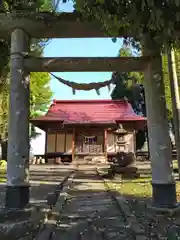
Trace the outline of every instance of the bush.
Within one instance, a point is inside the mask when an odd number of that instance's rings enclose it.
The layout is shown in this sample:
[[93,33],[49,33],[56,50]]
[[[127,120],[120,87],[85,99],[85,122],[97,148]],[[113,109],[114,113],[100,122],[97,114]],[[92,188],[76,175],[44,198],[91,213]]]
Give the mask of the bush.
[[7,162],[4,160],[0,160],[0,170],[5,170],[7,167]]

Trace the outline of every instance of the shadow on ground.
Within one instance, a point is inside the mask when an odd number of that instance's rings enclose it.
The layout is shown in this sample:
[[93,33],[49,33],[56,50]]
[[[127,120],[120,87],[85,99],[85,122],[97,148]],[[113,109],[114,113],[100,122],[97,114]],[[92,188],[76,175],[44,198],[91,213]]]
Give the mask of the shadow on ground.
[[73,167],[69,166],[63,167],[65,166],[60,166],[56,165],[52,166],[47,166],[49,165],[44,166],[40,165],[41,166],[32,166],[30,170],[30,180],[31,184],[30,197],[31,197],[30,201],[34,203],[46,202],[47,195],[50,193],[54,192],[56,188],[62,181],[67,175],[69,173],[72,171]]
[[[128,213],[124,210],[122,206],[118,206],[111,196],[115,196],[118,198],[122,198],[129,208],[131,215],[135,216],[137,224],[145,231],[140,233],[148,239],[179,239],[180,235],[180,217],[178,216],[157,215],[155,212],[148,208],[148,205],[151,204],[151,197],[139,196],[134,193],[125,194],[121,192],[119,186],[110,188],[108,193],[102,190],[101,181],[89,170],[82,170],[80,174],[76,178],[70,191],[69,190],[70,197],[67,202],[61,213],[59,224],[56,231],[56,238],[52,238],[57,240],[59,235],[63,239],[80,239],[79,234],[83,235],[84,239],[90,239],[87,237],[91,235],[91,239],[95,239],[98,235],[100,239],[136,239],[137,235],[127,220]],[[123,184],[123,180],[119,180],[119,183],[116,182],[117,186]],[[135,184],[139,184],[137,178]],[[139,179],[141,183],[143,181]]]
[[[30,181],[31,185],[30,190],[30,201],[33,203],[39,203],[46,202],[46,200],[48,193],[54,192],[57,185],[59,185],[66,175],[72,171],[73,167],[71,166],[58,166],[54,165],[54,166],[41,165],[37,166],[36,165],[30,167]],[[0,176],[0,207],[4,206],[5,195],[5,191],[6,177],[5,173],[1,173]]]
[[[70,196],[61,212],[58,226],[56,230],[56,235],[51,239],[54,240],[60,239],[57,237],[59,233],[62,239],[72,240],[81,239],[79,235],[83,235],[86,240],[89,235],[91,240],[99,235],[99,239],[110,239],[114,240],[123,239],[135,239],[134,231],[129,224],[127,220],[127,212],[124,212],[123,208],[118,206],[111,197],[115,195],[118,198],[123,198],[130,210],[132,216],[134,216],[141,229],[145,231],[144,235],[149,239],[180,239],[180,218],[178,215],[174,216],[158,215],[147,207],[151,203],[150,180],[150,170],[141,170],[142,177],[137,179],[128,179],[122,180],[120,176],[116,176],[115,178],[110,180],[109,193],[103,190],[101,179],[94,175],[91,169],[83,169],[77,176],[73,185],[69,191]],[[46,202],[46,198],[49,193],[54,192],[56,187],[73,168],[70,166],[33,166],[31,169],[31,202],[39,203]],[[0,198],[4,200],[5,185],[3,183],[0,187]],[[138,191],[134,191],[134,187],[138,189]]]

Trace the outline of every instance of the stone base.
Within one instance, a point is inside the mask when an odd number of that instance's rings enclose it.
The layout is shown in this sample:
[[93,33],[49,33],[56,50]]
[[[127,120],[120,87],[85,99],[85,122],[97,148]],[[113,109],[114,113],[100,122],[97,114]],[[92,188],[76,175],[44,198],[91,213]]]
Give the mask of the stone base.
[[116,173],[126,174],[131,173],[137,173],[137,169],[138,171],[137,167],[131,166],[123,167],[115,166],[114,168]]
[[180,204],[176,204],[176,207],[170,208],[159,208],[152,205],[147,205],[147,208],[151,210],[157,214],[155,215],[162,215],[166,214],[170,216],[177,215],[179,215],[180,211]]
[[77,163],[82,165],[91,164],[106,164],[107,162],[107,160],[104,155],[88,155],[84,156],[78,155],[80,156],[76,156],[75,161]]
[[152,201],[152,206],[157,208],[172,209],[177,207],[176,192],[176,188],[175,183],[165,184],[158,184],[152,183],[153,192]]
[[46,215],[48,214],[48,210],[43,208],[39,208],[35,206],[30,206],[32,207],[21,209],[7,209],[9,210],[4,209],[1,213],[0,220],[0,239],[26,239],[30,240],[34,239],[34,236],[44,224],[46,219]]
[[26,207],[29,203],[29,186],[7,186],[6,189],[5,206],[6,208],[11,209],[18,209]]
[[0,223],[3,223],[7,221],[17,221],[24,220],[31,217],[31,215],[34,210],[34,208],[30,205],[25,208],[21,209],[11,209],[1,208],[0,211]]
[[125,173],[121,174],[122,179],[130,179],[139,178],[140,177],[140,173],[134,172],[136,173],[130,172],[129,173]]

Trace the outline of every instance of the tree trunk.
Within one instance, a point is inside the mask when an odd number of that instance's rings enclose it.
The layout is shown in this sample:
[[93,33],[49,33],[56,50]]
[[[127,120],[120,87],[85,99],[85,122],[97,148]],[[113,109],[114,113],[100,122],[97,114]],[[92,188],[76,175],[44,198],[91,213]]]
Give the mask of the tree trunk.
[[173,48],[172,49],[169,45],[167,48],[168,64],[169,76],[170,80],[170,84],[172,103],[173,121],[174,125],[175,139],[175,143],[176,147],[178,164],[179,174],[179,180],[180,178],[180,106],[179,89],[177,75],[176,71],[175,56]]
[[142,40],[144,55],[148,56],[152,56],[151,61],[148,65],[147,69],[144,71],[145,81],[145,95],[147,111],[148,134],[149,140],[149,146],[152,170],[153,206],[161,208],[174,208],[176,205],[176,188],[172,173],[172,152],[169,134],[168,128],[169,129],[166,106],[164,86],[162,68],[162,60],[160,50],[160,46],[157,45],[149,35],[143,37],[143,42]]
[[2,159],[3,160],[7,161],[7,148],[8,140],[3,140],[1,143]]
[[148,161],[150,158],[150,154],[149,141],[148,131],[148,127],[147,126],[145,131],[146,131],[147,147],[148,153]]
[[23,54],[27,53],[29,49],[29,40],[27,35],[24,31],[19,29],[15,29],[12,33],[11,38],[11,71],[10,94],[9,119],[8,130],[8,150],[7,173],[7,184],[5,204],[6,208],[22,208],[26,206],[29,202],[29,74],[23,70]]

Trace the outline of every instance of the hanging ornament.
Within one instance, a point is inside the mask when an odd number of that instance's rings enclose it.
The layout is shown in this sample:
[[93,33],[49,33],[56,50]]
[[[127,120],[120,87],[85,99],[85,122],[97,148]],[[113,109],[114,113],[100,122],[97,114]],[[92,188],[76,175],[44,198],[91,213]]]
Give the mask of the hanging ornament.
[[72,89],[79,90],[89,91],[95,89],[95,90],[98,89],[105,87],[111,84],[112,82],[112,80],[111,79],[103,82],[99,82],[85,83],[78,83],[70,81],[68,81],[54,75],[55,74],[50,73],[51,75],[59,81],[67,86],[71,87]]
[[76,91],[73,87],[72,89],[73,95],[77,94],[76,93]]
[[95,89],[98,96],[99,94],[100,96],[100,89]]
[[108,86],[107,84],[108,90],[110,93],[111,87],[110,83]]

